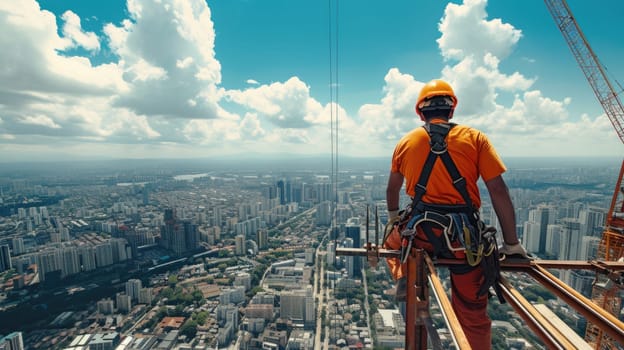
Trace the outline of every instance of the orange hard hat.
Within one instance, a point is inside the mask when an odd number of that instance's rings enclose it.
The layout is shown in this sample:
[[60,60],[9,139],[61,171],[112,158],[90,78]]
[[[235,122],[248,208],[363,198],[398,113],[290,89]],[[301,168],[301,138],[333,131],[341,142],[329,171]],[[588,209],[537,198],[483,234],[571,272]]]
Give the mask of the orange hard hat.
[[416,112],[424,121],[424,117],[422,113],[421,108],[425,107],[426,101],[430,100],[434,97],[449,97],[452,101],[451,111],[449,117],[451,119],[453,111],[457,105],[457,99],[451,86],[445,81],[437,79],[434,79],[425,84],[421,90],[415,107]]

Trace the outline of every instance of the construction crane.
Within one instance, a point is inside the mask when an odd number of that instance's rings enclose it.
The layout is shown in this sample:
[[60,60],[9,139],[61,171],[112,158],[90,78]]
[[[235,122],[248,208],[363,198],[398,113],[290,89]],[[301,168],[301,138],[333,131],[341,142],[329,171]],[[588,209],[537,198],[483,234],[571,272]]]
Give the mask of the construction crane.
[[[565,0],[544,0],[551,14],[606,114],[610,120],[620,140],[624,143],[624,108],[602,65],[583,34],[568,5]],[[616,261],[624,258],[624,191],[621,184],[624,172],[624,162],[623,162],[607,216],[603,235],[598,250],[597,259],[605,261]],[[621,307],[620,287],[611,280],[603,275],[597,274],[592,291],[592,301],[615,316],[619,315]],[[616,349],[617,347],[613,339],[604,333],[604,330],[589,321],[586,329],[585,340],[596,349]]]

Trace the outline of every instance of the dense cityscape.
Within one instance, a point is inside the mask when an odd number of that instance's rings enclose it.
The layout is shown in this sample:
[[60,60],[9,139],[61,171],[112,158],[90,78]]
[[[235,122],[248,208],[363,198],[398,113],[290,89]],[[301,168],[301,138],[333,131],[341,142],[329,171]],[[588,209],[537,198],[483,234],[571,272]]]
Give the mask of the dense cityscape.
[[[394,285],[382,260],[377,265],[359,257],[336,255],[336,247],[362,247],[367,241],[378,242],[386,220],[385,191],[389,164],[387,159],[341,159],[337,170],[323,158],[293,160],[174,160],[100,161],[73,163],[4,163],[0,173],[0,349],[316,349],[391,349],[404,347],[404,321],[393,295]],[[606,159],[510,159],[505,177],[515,204],[518,234],[527,250],[540,258],[568,260],[594,259],[622,160]],[[490,303],[494,349],[539,349],[543,346],[510,307],[492,299]],[[582,339],[587,321],[526,275],[505,273],[513,285],[544,312],[560,318]],[[588,271],[560,270],[556,276],[588,297],[595,276]],[[430,308],[443,343],[450,348],[452,340],[434,301]],[[482,219],[494,227],[498,224],[483,186]]]

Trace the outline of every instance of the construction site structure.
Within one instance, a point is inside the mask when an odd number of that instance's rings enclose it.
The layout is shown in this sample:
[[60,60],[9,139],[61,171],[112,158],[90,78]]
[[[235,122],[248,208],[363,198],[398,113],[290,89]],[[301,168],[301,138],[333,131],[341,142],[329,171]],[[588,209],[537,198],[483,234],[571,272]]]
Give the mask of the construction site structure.
[[[620,139],[624,144],[624,108],[613,85],[606,74],[606,70],[600,62],[580,28],[566,1],[562,0],[544,0],[554,20],[564,37],[576,60]],[[606,220],[605,229],[598,249],[597,258],[602,261],[617,261],[624,258],[624,207],[622,183],[622,179],[624,172],[624,163],[623,161]],[[595,303],[614,315],[619,316],[621,308],[621,285],[615,284],[608,278],[598,274],[592,287],[592,299]],[[585,337],[586,341],[592,345],[594,349],[615,349],[614,340],[607,335],[601,328],[590,322],[587,327]]]

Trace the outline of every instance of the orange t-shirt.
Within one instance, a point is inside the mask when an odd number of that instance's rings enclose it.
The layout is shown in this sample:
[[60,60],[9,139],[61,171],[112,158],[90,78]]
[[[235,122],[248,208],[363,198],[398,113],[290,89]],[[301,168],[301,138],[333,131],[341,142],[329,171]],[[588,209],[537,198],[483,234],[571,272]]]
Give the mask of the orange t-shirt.
[[[486,135],[475,129],[461,125],[456,125],[450,131],[446,138],[449,153],[461,175],[466,179],[468,193],[474,205],[480,208],[481,202],[477,182],[480,176],[485,182],[507,171],[505,166],[494,148],[490,143]],[[422,127],[418,127],[407,134],[400,140],[395,148],[392,159],[391,171],[401,173],[406,181],[406,193],[412,198],[415,194],[414,189],[430,150],[428,132]],[[463,199],[453,185],[450,177],[441,159],[437,158],[426,186],[426,192],[422,199],[423,202],[434,204],[465,204]]]

